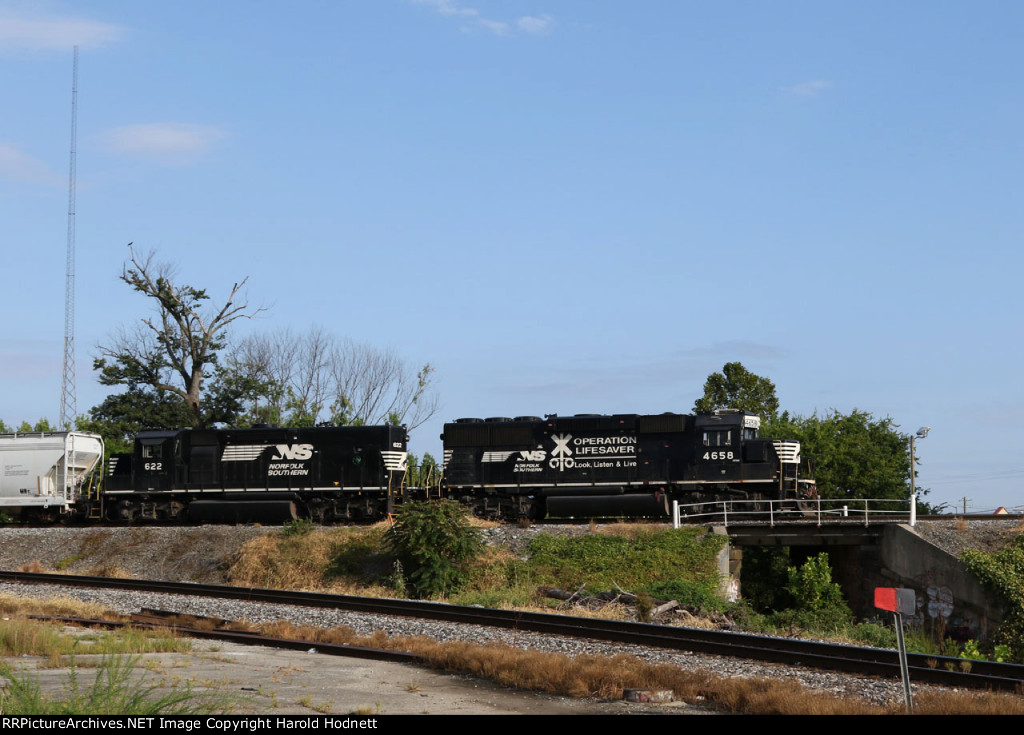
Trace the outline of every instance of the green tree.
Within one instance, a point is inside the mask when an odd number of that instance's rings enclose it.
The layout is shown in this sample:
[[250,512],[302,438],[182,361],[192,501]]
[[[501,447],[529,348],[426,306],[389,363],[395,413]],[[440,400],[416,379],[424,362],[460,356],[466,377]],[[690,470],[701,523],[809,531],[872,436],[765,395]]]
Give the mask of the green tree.
[[761,434],[769,438],[784,438],[800,440],[802,456],[809,464],[820,495],[825,498],[881,498],[904,499],[908,497],[910,473],[909,436],[900,432],[891,418],[877,419],[869,413],[855,409],[847,415],[834,409],[822,418],[815,414],[809,417],[790,416],[787,412],[762,425]]
[[202,402],[203,380],[216,364],[219,352],[224,348],[227,328],[236,319],[253,317],[260,309],[250,310],[247,302],[235,303],[247,279],[235,283],[224,305],[214,309],[208,308],[209,297],[205,290],[172,282],[173,272],[168,265],[153,263],[153,253],[138,258],[130,242],[130,257],[119,278],[134,290],[152,300],[156,315],[143,319],[135,331],[122,330],[109,344],[99,347],[100,356],[94,359],[94,369],[100,373],[99,380],[104,385],[125,386],[131,391],[145,386],[161,393],[170,393],[181,397],[191,411],[191,426],[202,427],[205,423]]
[[[910,476],[909,435],[901,433],[891,418],[878,419],[866,412],[855,409],[847,415],[834,409],[822,417],[816,413],[809,417],[794,416],[780,411],[773,381],[750,372],[739,361],[725,364],[722,372],[710,374],[704,387],[704,395],[695,402],[695,411],[710,411],[722,408],[745,410],[762,416],[760,435],[766,438],[793,439],[801,441],[801,452],[823,498],[863,498],[904,499],[908,498]],[[919,490],[921,496],[928,490]]]
[[708,412],[725,408],[743,410],[756,414],[767,420],[775,417],[778,412],[779,404],[774,383],[749,371],[739,362],[725,363],[722,372],[710,374],[704,386],[704,395],[695,402],[694,408],[695,412]]
[[412,487],[427,487],[437,483],[439,476],[439,468],[436,459],[429,453],[424,454],[421,461],[414,454],[410,453],[407,459],[406,485]]
[[[145,429],[178,429],[194,425],[194,413],[182,396],[176,393],[140,385],[136,385],[123,392],[109,395],[99,404],[91,408],[87,416],[80,416],[76,422],[76,429],[101,434],[109,451],[116,452],[131,452],[135,435]],[[245,413],[245,390],[252,390],[243,377],[229,373],[225,375],[218,365],[202,403],[202,426],[223,425],[237,427],[249,426]]]
[[193,414],[190,408],[180,396],[174,393],[135,386],[124,392],[110,395],[100,404],[90,409],[88,418],[80,418],[76,427],[80,430],[101,434],[109,452],[131,452],[135,435],[143,429],[174,429],[191,425]]
[[477,533],[469,524],[463,509],[456,501],[411,502],[403,506],[397,521],[386,538],[389,548],[396,553],[404,571],[409,586],[417,597],[428,597],[457,591],[464,577],[463,566],[481,550],[482,544]]
[[41,418],[34,424],[24,421],[20,424],[16,431],[19,433],[38,432],[50,432],[54,431],[47,418]]

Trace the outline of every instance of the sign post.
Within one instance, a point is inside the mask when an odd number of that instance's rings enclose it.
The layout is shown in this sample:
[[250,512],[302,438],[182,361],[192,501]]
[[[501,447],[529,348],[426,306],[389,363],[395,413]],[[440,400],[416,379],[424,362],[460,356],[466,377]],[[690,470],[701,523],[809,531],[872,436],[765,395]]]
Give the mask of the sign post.
[[876,608],[893,612],[897,636],[899,660],[904,691],[906,711],[911,712],[913,705],[902,619],[902,614],[913,614],[916,610],[916,597],[913,589],[901,588],[875,588],[874,597],[874,603]]

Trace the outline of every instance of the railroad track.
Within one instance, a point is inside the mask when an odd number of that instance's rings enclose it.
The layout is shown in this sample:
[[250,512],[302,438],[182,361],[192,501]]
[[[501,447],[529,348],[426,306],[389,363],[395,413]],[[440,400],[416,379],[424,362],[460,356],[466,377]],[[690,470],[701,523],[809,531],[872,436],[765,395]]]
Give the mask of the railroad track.
[[[369,598],[318,593],[212,585],[19,572],[0,571],[0,581],[128,590],[324,608],[379,615],[390,615],[493,627],[715,655],[899,679],[900,674],[896,652],[889,650],[719,631],[573,617],[562,615],[457,606],[430,602]],[[954,687],[1024,691],[1024,666],[918,654],[908,656],[912,682]]]
[[112,629],[131,627],[154,629],[171,629],[178,634],[192,638],[211,639],[248,645],[258,645],[291,650],[307,650],[313,646],[319,653],[402,663],[418,662],[419,657],[411,653],[343,644],[335,644],[319,641],[313,643],[307,640],[271,637],[252,631],[233,628],[235,621],[143,608],[139,613],[131,615],[127,622],[62,616],[47,616],[37,615],[29,616],[35,619],[50,620],[85,627],[100,627]]

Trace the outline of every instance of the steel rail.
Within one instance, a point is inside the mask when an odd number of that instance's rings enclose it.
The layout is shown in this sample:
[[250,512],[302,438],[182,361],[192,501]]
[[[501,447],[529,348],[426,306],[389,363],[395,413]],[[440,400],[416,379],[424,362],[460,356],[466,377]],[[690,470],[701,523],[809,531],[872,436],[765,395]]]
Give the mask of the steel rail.
[[[145,616],[134,616],[128,621],[116,621],[75,617],[34,615],[28,616],[34,619],[56,621],[72,625],[88,627],[100,627],[112,629],[125,628],[167,629],[184,637],[223,641],[246,645],[259,645],[281,649],[307,651],[312,648],[319,653],[371,660],[391,661],[401,663],[422,663],[422,657],[409,652],[369,648],[369,647],[266,636],[252,631],[188,627],[165,619],[161,621],[159,617],[168,618],[176,614],[166,613],[162,616],[154,616],[148,621]],[[187,615],[182,617],[194,618],[197,622],[209,619],[199,616]]]
[[[214,585],[6,571],[0,570],[0,581],[132,590],[151,592],[336,609],[371,614],[401,616],[494,627],[725,656],[845,672],[899,678],[899,666],[895,650],[662,625],[581,618],[564,615],[488,609],[419,601],[371,598],[332,594]],[[913,681],[956,687],[986,688],[1016,691],[1024,690],[1024,666],[920,654],[907,656]]]

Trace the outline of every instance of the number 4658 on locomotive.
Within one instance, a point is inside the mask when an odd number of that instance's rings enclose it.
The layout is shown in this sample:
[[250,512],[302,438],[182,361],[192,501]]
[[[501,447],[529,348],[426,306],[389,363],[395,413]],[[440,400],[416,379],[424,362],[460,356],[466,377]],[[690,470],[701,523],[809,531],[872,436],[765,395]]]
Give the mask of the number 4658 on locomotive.
[[476,419],[461,419],[444,426],[445,489],[449,495],[475,505],[478,514],[506,517],[631,516],[660,516],[668,514],[671,502],[694,503],[723,500],[782,499],[814,496],[814,481],[799,477],[800,445],[796,440],[759,439],[760,418],[754,414],[733,410],[719,410],[709,414],[589,415]]

